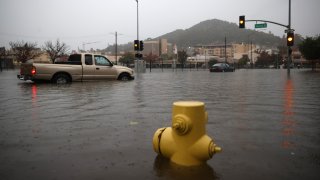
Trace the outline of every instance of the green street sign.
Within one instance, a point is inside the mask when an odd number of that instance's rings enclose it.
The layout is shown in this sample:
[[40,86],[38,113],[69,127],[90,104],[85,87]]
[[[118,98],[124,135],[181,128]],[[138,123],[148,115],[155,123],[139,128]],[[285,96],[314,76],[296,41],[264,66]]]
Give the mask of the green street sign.
[[255,28],[267,28],[267,23],[263,23],[261,24],[255,24]]

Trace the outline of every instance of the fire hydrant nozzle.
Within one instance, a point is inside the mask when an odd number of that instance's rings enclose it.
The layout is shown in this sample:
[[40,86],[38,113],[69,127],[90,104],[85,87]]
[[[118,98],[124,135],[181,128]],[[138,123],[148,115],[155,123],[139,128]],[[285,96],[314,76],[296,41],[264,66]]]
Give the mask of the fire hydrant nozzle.
[[173,103],[172,123],[172,127],[161,128],[156,131],[153,138],[153,147],[155,152],[170,159],[174,163],[187,166],[199,165],[203,163],[207,160],[211,158],[216,153],[221,152],[221,148],[217,146],[214,142],[210,137],[206,135],[205,125],[208,119],[203,102],[191,101],[182,101]]
[[183,115],[179,114],[180,115],[177,115],[173,118],[172,127],[179,135],[183,135],[188,133],[191,129],[191,122],[188,117],[187,117]]
[[221,147],[218,147],[218,146],[214,148],[213,151],[214,153],[218,153],[222,151]]

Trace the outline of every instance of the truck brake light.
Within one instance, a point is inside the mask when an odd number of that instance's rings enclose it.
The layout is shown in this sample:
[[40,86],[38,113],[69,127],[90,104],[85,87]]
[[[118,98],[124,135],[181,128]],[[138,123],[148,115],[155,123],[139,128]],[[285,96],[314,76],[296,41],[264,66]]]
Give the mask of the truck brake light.
[[32,75],[35,75],[36,73],[36,68],[34,67],[32,67],[31,72]]

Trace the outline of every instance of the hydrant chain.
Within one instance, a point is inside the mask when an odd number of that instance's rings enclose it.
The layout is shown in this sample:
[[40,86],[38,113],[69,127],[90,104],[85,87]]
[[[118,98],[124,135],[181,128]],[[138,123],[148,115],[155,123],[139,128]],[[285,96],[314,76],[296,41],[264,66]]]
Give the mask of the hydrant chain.
[[162,155],[161,150],[160,143],[162,135],[166,128],[161,128],[157,130],[155,134],[153,139],[153,143],[154,151],[155,151],[159,154]]

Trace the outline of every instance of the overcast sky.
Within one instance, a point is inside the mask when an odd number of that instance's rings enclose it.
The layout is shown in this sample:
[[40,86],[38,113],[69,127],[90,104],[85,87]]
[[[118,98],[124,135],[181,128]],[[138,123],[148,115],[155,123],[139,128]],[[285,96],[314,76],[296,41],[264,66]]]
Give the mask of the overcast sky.
[[[69,45],[73,49],[82,48],[84,43],[92,43],[84,45],[86,49],[95,48],[104,48],[111,44],[115,43],[115,32],[118,31],[118,44],[124,44],[137,38],[137,4],[136,0],[0,0],[0,47],[5,45],[8,49],[10,41],[22,40],[30,42],[37,42],[39,46],[42,46],[44,41],[59,39]],[[213,19],[218,19],[238,23],[239,15],[245,15],[247,19],[261,19],[273,21],[287,25],[288,23],[288,8],[289,0],[139,0],[139,35],[141,40],[148,38],[154,38],[173,31],[177,29],[186,29],[202,21]],[[304,36],[314,36],[320,34],[320,0],[292,0],[292,28],[298,33]],[[275,35],[280,36],[284,35],[284,28],[272,24],[268,24],[268,28],[263,31],[267,32],[271,31]],[[254,28],[254,22],[245,24],[247,28]]]

